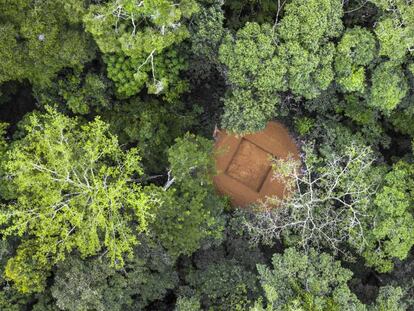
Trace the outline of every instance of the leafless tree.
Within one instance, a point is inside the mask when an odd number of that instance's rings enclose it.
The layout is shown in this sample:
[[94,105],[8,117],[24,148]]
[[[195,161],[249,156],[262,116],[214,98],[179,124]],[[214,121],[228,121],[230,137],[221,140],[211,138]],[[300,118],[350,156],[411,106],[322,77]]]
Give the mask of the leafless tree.
[[336,252],[348,255],[342,245],[349,243],[359,251],[364,248],[366,226],[369,216],[366,212],[372,201],[371,197],[376,191],[378,181],[370,178],[371,166],[374,160],[370,148],[353,145],[345,149],[342,155],[334,155],[326,162],[316,156],[309,146],[305,146],[305,153],[302,161],[275,159],[273,164],[274,172],[274,178],[284,182],[286,186],[284,198],[274,197],[268,198],[249,213],[245,223],[254,239],[268,242],[283,237],[287,238],[298,243],[303,249],[307,250],[311,247],[320,248],[329,248]]

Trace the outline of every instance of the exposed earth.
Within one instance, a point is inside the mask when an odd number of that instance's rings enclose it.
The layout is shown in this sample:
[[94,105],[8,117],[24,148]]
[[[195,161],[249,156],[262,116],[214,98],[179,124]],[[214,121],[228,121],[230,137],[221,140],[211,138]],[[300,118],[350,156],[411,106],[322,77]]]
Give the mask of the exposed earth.
[[300,159],[298,149],[294,141],[289,134],[287,129],[280,122],[269,122],[264,130],[256,133],[244,136],[237,136],[221,130],[218,134],[215,146],[217,175],[214,179],[214,184],[219,192],[230,197],[233,206],[238,207],[244,207],[267,197],[276,195],[282,198],[285,190],[284,184],[272,178],[271,161],[272,157],[279,158],[286,158],[290,156],[294,159]]

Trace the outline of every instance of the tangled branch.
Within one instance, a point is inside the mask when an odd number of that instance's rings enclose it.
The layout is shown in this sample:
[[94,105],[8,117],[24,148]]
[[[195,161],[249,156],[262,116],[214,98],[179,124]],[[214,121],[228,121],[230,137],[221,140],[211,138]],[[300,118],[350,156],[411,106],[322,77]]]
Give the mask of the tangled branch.
[[343,155],[332,155],[330,159],[324,163],[307,147],[303,163],[299,161],[280,159],[274,160],[274,178],[285,183],[286,187],[284,198],[272,197],[263,202],[249,215],[246,226],[256,241],[270,242],[275,239],[285,238],[298,244],[306,251],[311,247],[320,248],[328,247],[334,251],[347,255],[347,251],[343,247],[345,243],[349,243],[360,252],[366,243],[365,239],[366,223],[370,218],[366,211],[377,188],[376,183],[368,178],[373,159],[370,149],[366,147],[350,146]]

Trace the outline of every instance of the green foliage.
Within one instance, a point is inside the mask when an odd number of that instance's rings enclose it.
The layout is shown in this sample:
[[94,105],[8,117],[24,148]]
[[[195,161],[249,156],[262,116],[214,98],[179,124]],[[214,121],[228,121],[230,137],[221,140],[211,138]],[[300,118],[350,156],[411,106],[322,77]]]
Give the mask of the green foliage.
[[152,186],[147,188],[150,195],[159,207],[156,221],[150,226],[160,242],[172,256],[178,256],[182,254],[190,255],[199,248],[202,241],[208,238],[218,240],[222,237],[223,221],[221,214],[225,206],[223,199],[216,195],[212,186],[211,176],[214,172],[214,163],[212,157],[212,142],[204,138],[188,134],[181,138],[176,139],[176,143],[168,150],[168,157],[170,165],[169,178],[164,188]]
[[[338,118],[337,121],[341,120],[342,124],[337,123],[335,126],[337,131],[345,131],[348,133],[343,133],[345,136],[341,138],[338,137],[341,143],[337,142],[338,147],[351,140],[350,135],[359,136],[359,139],[363,144],[372,146],[374,150],[380,146],[385,148],[389,148],[391,139],[386,132],[386,128],[382,122],[380,112],[374,108],[369,106],[364,98],[355,93],[351,94],[345,94],[343,100],[339,100],[335,104],[335,113],[340,114],[350,119]],[[318,133],[312,137],[318,140]],[[325,148],[324,144],[320,144],[321,148]],[[320,122],[324,122],[321,118]],[[339,132],[338,135],[342,135]]]
[[336,112],[343,112],[345,116],[349,117],[351,119],[360,125],[369,125],[374,127],[378,117],[378,112],[373,108],[366,104],[366,100],[355,94],[348,94],[344,96],[344,101],[340,102],[336,107]]
[[224,15],[222,10],[219,5],[214,5],[206,9],[205,9],[195,15],[191,31],[191,44],[192,52],[196,55],[204,58],[209,61],[207,63],[217,63],[219,47],[226,33],[224,26]]
[[178,311],[197,311],[201,310],[201,308],[199,300],[195,297],[187,298],[189,297],[179,297],[177,300],[175,309],[173,310]]
[[398,132],[409,135],[414,138],[414,124],[410,121],[414,118],[412,117],[414,116],[412,112],[406,113],[408,111],[394,111],[390,116],[390,120],[393,126]]
[[44,293],[35,295],[34,303],[32,307],[32,311],[55,311],[56,309],[55,302],[51,296],[49,290],[45,292]]
[[24,310],[25,306],[29,301],[28,297],[18,292],[12,288],[6,285],[0,290],[0,309],[3,311],[19,311]]
[[187,82],[179,78],[179,74],[181,70],[187,69],[186,63],[181,54],[175,49],[170,49],[163,52],[162,57],[138,58],[130,58],[126,57],[121,54],[115,54],[104,57],[107,67],[109,78],[114,81],[117,91],[122,97],[128,97],[136,94],[146,85],[150,94],[158,94],[165,93],[163,97],[167,100],[173,101],[182,93],[187,89]]
[[226,98],[224,102],[225,106],[221,121],[222,127],[232,132],[239,134],[246,134],[256,132],[264,129],[267,123],[272,117],[276,116],[276,108],[279,101],[278,97],[270,98],[272,97],[264,97],[257,101],[255,96],[250,90],[234,90],[230,96]]
[[408,70],[405,71],[407,77],[407,81],[409,86],[409,91],[407,95],[389,115],[386,115],[387,121],[391,123],[395,131],[414,137],[414,123],[410,121],[414,118],[414,96],[413,98],[412,93],[414,78],[414,67],[413,63],[408,65]]
[[296,95],[302,96],[308,99],[317,97],[321,91],[328,88],[334,77],[332,66],[335,48],[330,40],[339,36],[342,30],[342,9],[341,2],[337,0],[295,0],[285,5],[285,13],[277,28],[277,32],[268,24],[246,23],[245,27],[239,30],[235,38],[227,35],[219,50],[219,59],[227,67],[226,76],[233,91],[225,98],[222,122],[223,127],[233,132],[244,134],[254,132],[264,128],[267,121],[278,114],[278,92],[289,90]]
[[[108,264],[97,260],[83,261],[74,257],[70,257],[64,262],[58,265],[57,272],[51,289],[52,295],[56,300],[56,306],[61,310],[106,310],[106,307],[113,307],[113,303],[109,304],[112,295],[108,296],[112,292],[108,291],[107,284],[111,283],[115,285],[125,285],[116,280],[116,273],[114,269],[110,268]],[[112,291],[120,296],[120,302],[125,302],[125,292],[113,286]],[[120,310],[121,305],[115,310]]]
[[123,102],[116,104],[110,109],[103,113],[103,118],[110,126],[110,131],[117,135],[121,144],[137,144],[146,171],[155,172],[159,173],[165,169],[168,165],[167,152],[168,147],[173,144],[174,139],[184,134],[186,128],[190,127],[194,122],[195,116],[184,109],[183,105],[177,102],[172,105],[168,105],[159,101],[152,99],[144,101],[138,98],[132,98],[127,102]]
[[109,84],[105,78],[97,74],[88,72],[89,73],[83,74],[77,70],[73,73],[69,73],[64,77],[57,80],[52,86],[44,88],[39,88],[35,89],[36,96],[43,105],[54,105],[58,103],[64,108],[68,109],[76,114],[88,114],[94,110],[102,110],[110,105],[110,101],[108,92]]
[[216,70],[220,68],[220,63],[218,59],[219,48],[228,30],[224,28],[224,13],[218,1],[212,1],[215,3],[207,8],[202,10],[194,16],[189,28],[190,32],[191,51],[192,55],[190,61],[188,73],[191,75],[192,84],[199,83],[211,76]]
[[255,23],[247,23],[245,27],[238,31],[235,39],[228,35],[220,48],[219,55],[219,60],[227,66],[227,78],[231,84],[233,92],[227,96],[224,103],[225,109],[222,121],[223,127],[233,132],[242,134],[254,132],[263,129],[266,125],[267,121],[277,114],[276,110],[278,102],[277,92],[285,89],[285,83],[283,79],[283,75],[286,70],[283,64],[274,55],[276,48],[272,39],[272,28],[268,25],[259,25]]
[[377,24],[375,28],[375,32],[380,43],[380,55],[388,57],[392,60],[403,61],[408,51],[412,53],[411,49],[414,45],[414,8],[409,1],[399,0],[373,0],[372,2],[378,6],[383,12],[383,16]]
[[41,292],[45,290],[45,282],[50,273],[51,265],[47,262],[47,258],[44,256],[40,256],[36,253],[37,249],[42,250],[42,248],[54,247],[56,245],[43,245],[36,241],[24,241],[19,247],[15,256],[8,260],[5,268],[4,275],[7,280],[13,280],[16,289],[22,293],[26,293]]
[[341,267],[340,261],[335,261],[333,257],[325,253],[318,254],[315,250],[311,249],[307,254],[291,248],[284,250],[283,255],[277,254],[273,255],[272,262],[272,269],[262,265],[258,265],[261,284],[265,293],[264,298],[267,305],[266,309],[261,307],[262,302],[258,301],[252,310],[307,310],[311,311],[324,310],[363,310],[362,305],[354,294],[348,288],[347,283],[351,278],[353,272]]
[[308,99],[317,97],[321,91],[327,89],[334,77],[332,66],[335,49],[333,44],[329,40],[338,37],[341,33],[343,28],[341,18],[343,13],[341,1],[337,0],[294,0],[285,5],[284,11],[284,15],[277,28],[277,35],[276,39],[281,42],[278,45],[278,53],[287,69],[287,80],[289,89],[296,95],[302,96]]
[[370,213],[374,218],[376,225],[369,233],[367,240],[369,244],[364,254],[367,264],[373,266],[381,272],[387,272],[393,269],[393,259],[397,258],[401,260],[405,259],[414,244],[413,217],[414,195],[414,166],[403,161],[395,163],[392,170],[384,176],[384,184],[375,197],[375,206]]
[[277,59],[273,57],[275,52],[276,47],[273,41],[272,29],[266,24],[261,26],[255,23],[247,23],[245,27],[238,31],[235,40],[229,34],[220,48],[220,59],[228,68],[227,77],[231,83],[240,88],[253,88],[260,92],[267,93],[271,93],[275,90],[280,90],[284,88],[282,77],[283,76],[284,68]]
[[328,44],[316,54],[305,49],[298,42],[292,41],[294,42],[287,42],[280,46],[279,51],[280,57],[287,62],[287,76],[289,89],[296,95],[302,96],[308,99],[314,98],[320,95],[321,90],[327,89],[333,79],[334,75],[332,68],[332,63],[334,55],[334,48],[333,44]]
[[215,263],[208,265],[206,269],[192,271],[187,275],[186,279],[195,290],[196,294],[201,297],[203,307],[207,310],[232,310],[239,311],[246,310],[251,303],[248,298],[248,293],[255,289],[256,285],[256,276],[252,273],[244,269],[244,267],[238,265],[231,261],[225,261],[215,264]]
[[274,16],[278,10],[282,10],[283,6],[281,2],[269,0],[227,0],[224,4],[225,8],[227,12],[227,23],[230,28],[234,28],[236,29],[240,28],[248,22],[256,22],[260,24],[267,23],[272,23],[274,20]]
[[[414,2],[410,0],[35,0],[0,0],[0,243],[0,310],[67,311],[205,310],[352,311],[406,311],[413,307],[412,252],[414,241],[414,163],[410,147],[414,133]],[[212,182],[215,172],[213,141],[199,135],[217,137],[218,123],[227,131],[242,135],[261,130],[275,117],[294,127],[301,144],[301,159],[272,159],[272,177],[284,184],[289,195],[269,198],[246,209],[231,210],[227,198],[219,196]],[[354,274],[335,259],[356,262],[348,264]],[[370,276],[378,277],[375,286]]]
[[360,27],[356,27],[351,29],[347,29],[337,47],[337,50],[335,58],[335,68],[338,84],[347,92],[357,92],[364,93],[366,86],[366,76],[365,67],[374,59],[376,52],[376,42],[373,34],[366,29]]
[[319,151],[325,156],[337,151],[348,145],[352,141],[358,141],[359,144],[370,146],[375,150],[380,146],[386,148],[390,147],[391,138],[386,131],[386,127],[382,121],[380,112],[374,108],[369,106],[366,99],[358,93],[344,94],[339,93],[336,87],[333,84],[328,90],[323,92],[321,96],[315,99],[306,101],[303,107],[307,110],[316,114],[315,119],[315,125],[313,130],[308,136],[308,141],[315,141]]
[[296,42],[301,43],[302,47],[310,51],[316,51],[320,49],[320,44],[324,44],[331,38],[337,37],[341,34],[343,27],[341,19],[343,13],[340,1],[334,0],[312,1],[300,0],[293,0],[286,5],[284,9],[284,16],[280,23],[278,31],[281,40],[285,42]]
[[84,310],[111,310],[115,311],[128,310],[141,310],[150,302],[164,297],[169,289],[173,288],[178,281],[176,272],[172,270],[172,262],[162,249],[151,243],[144,243],[135,250],[133,258],[126,260],[124,269],[117,271],[112,268],[105,262],[98,258],[86,261],[75,258],[71,258],[58,265],[58,269],[51,288],[52,296],[56,301],[56,305],[61,310],[75,311]]
[[137,232],[145,231],[149,216],[149,198],[141,191],[140,186],[133,181],[133,177],[141,175],[140,159],[135,148],[127,152],[121,149],[115,137],[108,133],[108,126],[98,119],[84,125],[49,108],[45,114],[36,113],[29,115],[20,126],[23,136],[12,143],[2,162],[3,178],[3,196],[11,202],[1,209],[0,219],[2,226],[1,232],[4,236],[15,235],[24,239],[15,257],[8,262],[6,276],[14,281],[22,292],[39,291],[45,285],[40,281],[47,277],[47,273],[39,274],[37,270],[45,269],[62,260],[73,250],[77,250],[84,257],[105,251],[112,265],[122,266],[125,253],[131,254],[133,246],[138,243]]
[[405,311],[407,306],[403,303],[402,303],[401,299],[403,296],[403,292],[400,287],[385,286],[381,287],[377,298],[374,304],[368,308],[369,310],[382,311]]
[[157,215],[157,220],[150,226],[159,241],[168,251],[174,257],[184,254],[188,256],[199,248],[204,239],[209,239],[218,240],[222,238],[223,222],[221,215],[224,205],[221,199],[214,194],[213,189],[202,190],[200,186],[194,190],[182,189],[180,184],[165,191],[161,188],[157,188],[149,187],[148,191],[159,207]]
[[295,127],[297,131],[300,135],[305,135],[309,133],[312,129],[314,126],[315,121],[313,119],[306,117],[303,117],[295,119]]
[[24,306],[28,303],[29,297],[17,291],[8,284],[6,280],[3,279],[3,274],[6,267],[7,262],[13,254],[12,254],[14,250],[12,244],[7,242],[6,240],[1,240],[0,243],[0,310],[11,311],[18,311],[23,310]]
[[7,127],[10,126],[6,123],[0,123],[0,158],[7,149],[7,142],[5,138],[6,134]]
[[174,145],[168,150],[168,157],[173,178],[183,186],[189,190],[206,184],[206,185],[211,184],[211,174],[214,173],[213,147],[213,143],[212,141],[202,137],[187,133],[183,138],[177,138]]
[[1,62],[0,69],[0,83],[7,81],[28,79],[32,84],[41,86],[50,85],[51,80],[63,67],[79,68],[94,57],[94,49],[91,44],[89,37],[81,28],[82,16],[85,11],[85,5],[83,0],[56,0],[37,1],[29,0],[13,1],[1,0],[0,4],[2,8],[0,12],[0,39],[1,44],[0,53]]
[[180,71],[186,67],[182,56],[178,54],[177,45],[190,35],[185,25],[185,20],[198,10],[197,3],[193,0],[183,0],[178,3],[170,0],[162,0],[138,2],[133,0],[116,1],[112,0],[105,3],[90,6],[84,21],[87,31],[91,33],[101,51],[105,55],[104,59],[108,68],[108,75],[115,83],[118,93],[122,96],[128,97],[136,94],[146,85],[149,93],[156,94],[165,94],[166,99],[174,99],[186,89],[185,84],[178,76]]
[[382,63],[376,67],[372,74],[372,86],[370,91],[370,95],[368,99],[368,105],[378,109],[386,114],[393,110],[402,100],[407,95],[408,89],[408,84],[401,67],[401,66],[393,62],[390,61]]

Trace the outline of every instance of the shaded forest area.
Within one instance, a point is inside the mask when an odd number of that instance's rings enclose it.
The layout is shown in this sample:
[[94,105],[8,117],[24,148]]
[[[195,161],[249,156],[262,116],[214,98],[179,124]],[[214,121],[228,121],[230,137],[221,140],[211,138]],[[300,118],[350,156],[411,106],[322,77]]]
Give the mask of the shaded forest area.
[[[414,310],[414,145],[414,1],[408,0],[20,0],[0,0],[0,289],[0,311],[36,310],[100,311],[133,310],[266,310],[299,311],[366,310],[385,311]],[[228,198],[218,195],[211,179],[215,172],[212,134],[216,127],[242,136],[262,130],[273,119],[286,125],[300,147],[301,162],[274,159],[274,177],[285,179],[292,195],[281,200],[273,197],[243,209],[231,207]]]

